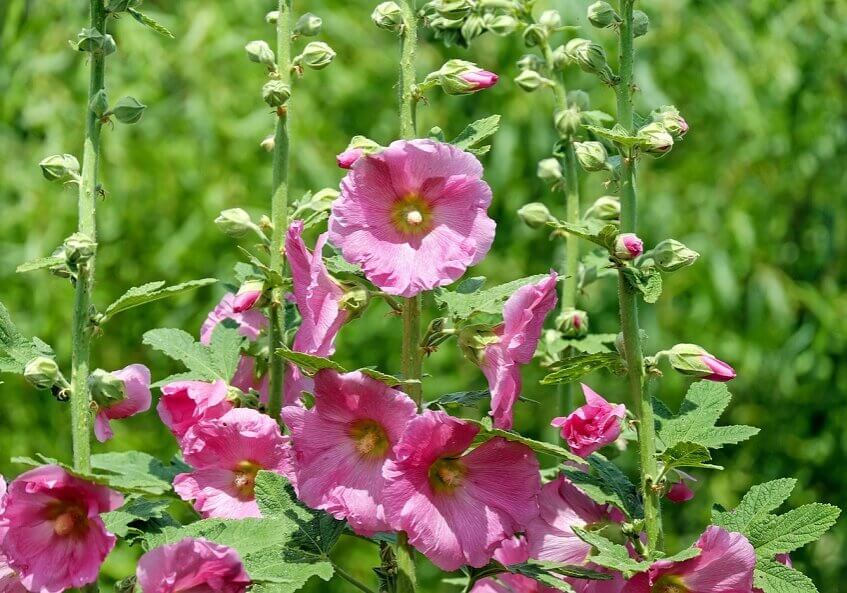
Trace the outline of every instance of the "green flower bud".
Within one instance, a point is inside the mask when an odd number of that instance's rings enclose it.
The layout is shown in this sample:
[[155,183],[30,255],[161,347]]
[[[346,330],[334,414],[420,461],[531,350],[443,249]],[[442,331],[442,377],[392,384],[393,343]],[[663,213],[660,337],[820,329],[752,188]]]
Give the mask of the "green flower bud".
[[507,36],[513,33],[517,27],[518,21],[513,17],[509,15],[498,15],[486,21],[486,28],[492,33],[499,36]]
[[490,87],[497,83],[498,79],[497,75],[482,69],[472,62],[457,59],[453,59],[448,61],[437,71],[426,76],[425,82],[436,82],[448,95],[460,95],[471,94]]
[[398,4],[390,1],[380,3],[371,14],[372,21],[380,28],[401,34],[405,26],[402,10]]
[[546,226],[547,222],[554,219],[546,206],[539,202],[533,202],[524,205],[517,212],[521,220],[529,227],[533,229],[537,229]]
[[96,252],[96,243],[87,235],[78,231],[67,238],[63,243],[63,247],[66,260],[70,265],[78,265],[83,263],[90,259]]
[[51,388],[58,382],[61,375],[58,365],[52,358],[40,356],[29,361],[25,366],[23,374],[26,380],[38,390],[46,390]]
[[60,181],[64,182],[78,178],[80,170],[80,165],[76,157],[70,154],[48,156],[39,163],[43,176],[49,181]]
[[689,125],[674,106],[663,106],[652,113],[653,120],[659,123],[677,140],[682,139],[689,130]]
[[561,110],[554,112],[554,124],[561,137],[566,138],[571,137],[577,133],[581,128],[581,116],[578,109],[572,107],[570,108]]
[[227,235],[234,238],[239,238],[244,236],[255,227],[249,214],[244,210],[240,208],[233,208],[231,209],[223,210],[218,217],[214,221],[218,228]]
[[108,110],[108,102],[107,95],[104,89],[99,89],[91,98],[89,102],[89,109],[100,119]]
[[544,62],[540,57],[534,54],[526,54],[517,61],[518,70],[524,71],[529,70],[538,72],[544,68]]
[[335,51],[325,42],[316,41],[307,44],[302,53],[296,58],[296,62],[314,70],[319,70],[325,68],[332,62],[336,55]]
[[589,110],[590,105],[590,98],[587,92],[577,89],[578,90],[573,90],[567,93],[567,103],[576,107],[581,111]]
[[647,153],[657,155],[664,155],[672,149],[675,140],[660,122],[654,122],[645,126],[638,131],[637,136],[641,143],[641,146]]
[[633,36],[637,38],[643,36],[648,32],[650,23],[648,15],[644,12],[636,9],[633,13]]
[[682,243],[673,239],[668,239],[659,243],[652,251],[652,256],[657,266],[661,271],[668,272],[672,272],[677,270],[694,264],[699,257],[699,253],[688,248]]
[[464,21],[461,28],[462,35],[467,42],[469,42],[483,34],[487,28],[484,20],[481,16],[475,15],[469,15]]
[[267,13],[265,17],[265,21],[270,24],[276,24],[278,20],[279,16],[279,12],[278,10],[274,10]]
[[621,208],[619,198],[612,196],[602,196],[595,201],[585,214],[585,218],[590,218],[607,221],[614,221],[619,220]]
[[524,42],[527,47],[532,47],[540,45],[547,41],[549,34],[547,30],[542,26],[538,24],[533,24],[524,29],[523,36]]
[[557,159],[553,158],[547,158],[539,161],[537,169],[537,176],[544,181],[551,183],[559,182],[563,177],[561,165]]
[[594,27],[601,28],[605,28],[617,25],[622,22],[621,18],[611,5],[607,2],[603,1],[599,1],[590,5],[587,10],[587,17],[589,21]]
[[118,121],[125,124],[132,124],[138,122],[142,116],[146,106],[133,97],[127,96],[118,100],[112,108],[109,113],[113,114]]
[[561,27],[562,23],[562,19],[560,13],[556,10],[545,10],[540,16],[538,20],[539,24],[551,32],[555,31]]
[[276,67],[274,52],[266,42],[262,40],[256,40],[248,43],[245,47],[248,57],[253,62],[262,64],[271,69],[275,69]]
[[469,0],[436,0],[433,5],[437,13],[442,17],[449,20],[460,20],[469,15],[473,7]]
[[108,56],[116,52],[117,48],[114,38],[111,34],[106,34],[104,40],[102,50],[104,56]]
[[702,347],[694,344],[677,344],[669,351],[663,352],[674,369],[684,375],[702,378],[713,381],[724,382],[731,380],[736,376],[735,370],[728,364],[712,355]]
[[277,79],[271,79],[262,87],[262,96],[264,101],[272,108],[276,108],[282,106],[289,100],[291,93],[291,87],[287,84]]
[[300,16],[293,29],[294,33],[301,36],[308,37],[316,36],[320,33],[322,26],[322,19],[312,13],[308,12]]
[[339,308],[346,311],[350,314],[349,319],[354,319],[360,316],[367,308],[370,298],[369,291],[362,286],[354,283],[344,283],[340,285],[345,289],[345,291],[339,302]]
[[126,399],[127,395],[124,382],[110,373],[101,369],[96,369],[89,375],[88,382],[88,387],[93,401],[100,407],[108,407]]
[[94,52],[102,49],[105,41],[105,37],[100,31],[95,28],[83,28],[77,37],[77,41],[75,47],[78,51],[87,52]]
[[569,65],[571,61],[567,54],[563,45],[558,45],[552,52],[552,57],[553,67],[558,70],[563,70]]
[[532,92],[543,86],[552,86],[552,81],[544,77],[536,71],[527,69],[522,71],[514,80],[523,91]]
[[565,52],[568,58],[579,65],[583,71],[596,74],[607,84],[611,84],[614,80],[614,76],[608,64],[605,51],[601,45],[590,40],[579,38],[574,38],[567,43],[565,47]]
[[585,338],[589,331],[589,323],[588,314],[584,311],[573,308],[568,308],[563,310],[557,319],[557,325],[564,338],[573,339]]
[[607,162],[608,154],[603,144],[596,141],[589,141],[585,142],[574,142],[574,149],[577,160],[584,170],[591,172],[600,171],[607,168]]

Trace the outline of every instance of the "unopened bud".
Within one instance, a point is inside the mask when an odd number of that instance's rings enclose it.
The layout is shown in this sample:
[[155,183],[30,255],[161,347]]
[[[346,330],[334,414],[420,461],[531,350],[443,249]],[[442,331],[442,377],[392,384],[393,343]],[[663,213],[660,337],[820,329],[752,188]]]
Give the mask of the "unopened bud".
[[322,27],[322,19],[312,13],[308,12],[302,15],[297,21],[293,29],[293,33],[306,37],[317,36],[320,32]]
[[335,51],[325,42],[316,41],[307,44],[302,53],[296,58],[296,62],[314,70],[319,70],[325,68],[332,62],[336,55]]
[[532,92],[543,86],[552,86],[552,81],[544,77],[534,70],[527,69],[522,71],[514,80],[523,91]]
[[606,150],[603,144],[597,141],[587,141],[585,142],[574,142],[574,149],[577,160],[584,170],[590,172],[601,171],[608,167],[607,163],[608,155]]
[[666,353],[671,366],[677,371],[685,375],[697,377],[719,382],[724,382],[734,379],[736,374],[731,366],[713,356],[700,346],[693,344],[678,344]]
[[274,52],[266,42],[262,40],[256,40],[248,43],[245,47],[248,57],[251,61],[262,64],[271,69],[275,69],[276,68]]
[[464,356],[471,362],[477,365],[481,365],[484,359],[487,346],[500,340],[500,337],[495,334],[490,328],[484,326],[472,325],[461,329],[457,337],[458,344]]
[[614,81],[614,76],[607,62],[606,53],[602,46],[595,42],[586,39],[578,38],[573,38],[565,45],[565,53],[573,62],[577,63],[583,71],[596,74],[605,82],[609,84]]
[[552,57],[553,67],[558,70],[564,70],[571,62],[571,60],[567,54],[565,50],[565,46],[559,44],[552,52]]
[[543,204],[539,202],[533,202],[523,205],[518,211],[519,218],[529,227],[533,229],[537,229],[546,226],[547,222],[553,220],[553,218],[547,207]]
[[377,153],[385,149],[380,144],[364,136],[358,135],[353,137],[345,150],[336,156],[336,160],[339,167],[345,169],[350,169],[357,160],[363,156]]
[[475,15],[471,15],[466,17],[461,27],[461,33],[467,43],[482,35],[486,29],[486,25],[485,21],[481,16]]
[[111,55],[117,51],[117,47],[114,39],[111,34],[106,34],[103,41],[102,52],[104,56]]
[[369,303],[370,297],[369,291],[363,287],[355,283],[347,284],[341,284],[345,291],[338,304],[339,308],[349,313],[349,319],[353,319],[359,317],[366,309]]
[[27,381],[37,389],[42,390],[46,390],[52,388],[59,380],[61,374],[57,363],[51,358],[41,356],[31,360],[25,365],[24,372],[24,376]]
[[633,36],[637,38],[643,36],[648,32],[650,23],[648,15],[644,12],[636,9],[633,13]]
[[538,20],[539,24],[547,29],[551,32],[555,31],[561,27],[562,23],[562,19],[560,13],[556,10],[549,9],[551,10],[545,10],[540,16]]
[[93,401],[101,408],[106,408],[119,402],[124,400],[127,396],[125,384],[122,380],[110,373],[102,369],[96,369],[89,375],[88,382],[88,388]]
[[532,47],[545,44],[549,36],[547,29],[539,24],[531,24],[524,30],[523,35],[524,42],[527,47]]
[[83,28],[77,37],[77,41],[75,46],[78,51],[87,52],[94,52],[102,49],[105,41],[105,37],[100,31],[95,28]]
[[614,26],[622,22],[621,18],[611,5],[607,2],[603,1],[599,1],[590,5],[587,10],[587,17],[589,21],[594,27],[603,28]]
[[63,243],[63,248],[66,260],[70,265],[78,265],[87,261],[96,253],[96,244],[88,235],[78,232],[69,236]]
[[427,80],[436,81],[448,95],[458,95],[471,94],[490,87],[497,83],[498,77],[495,73],[487,71],[468,61],[455,59],[447,61],[438,71],[428,75]]
[[614,255],[621,260],[630,260],[640,256],[643,252],[643,243],[639,237],[633,233],[622,233],[617,236],[614,248]]
[[519,22],[513,17],[509,15],[498,15],[485,22],[487,29],[492,33],[499,36],[507,36],[514,32]]
[[638,131],[637,136],[641,143],[641,147],[648,153],[656,155],[664,155],[672,149],[674,142],[673,138],[661,123],[654,122],[645,126]]
[[278,20],[279,16],[279,12],[280,11],[276,10],[275,11],[271,11],[267,13],[265,17],[265,21],[270,24],[276,24]]
[[686,247],[683,243],[673,239],[668,239],[659,243],[652,251],[652,255],[657,267],[662,271],[667,272],[672,272],[691,265],[695,263],[699,256],[699,253]]
[[590,97],[587,92],[580,89],[578,89],[567,92],[567,100],[568,104],[573,106],[582,111],[588,110],[590,106]]
[[291,95],[291,87],[287,84],[277,79],[271,79],[263,85],[262,92],[263,101],[272,108],[276,108],[286,104]]
[[118,121],[125,124],[132,124],[138,122],[142,116],[146,106],[132,96],[120,98],[111,109],[109,113],[113,114]]
[[659,123],[677,140],[685,136],[689,129],[689,125],[676,108],[672,106],[662,106],[652,114],[654,121]]
[[558,326],[564,338],[576,339],[585,337],[588,333],[589,329],[589,323],[588,314],[584,311],[572,308],[568,308],[563,310],[558,319]]
[[214,222],[222,232],[231,237],[236,238],[242,237],[255,227],[250,216],[246,211],[240,208],[233,208],[231,209],[223,210]]
[[468,0],[438,0],[434,4],[436,12],[442,17],[449,20],[457,20],[462,19],[469,15],[473,7],[472,3]]
[[262,148],[268,152],[273,152],[275,145],[275,134],[270,134],[263,138],[260,144],[261,148]]
[[539,161],[537,169],[537,176],[544,181],[551,183],[557,182],[563,178],[562,168],[560,162],[555,158],[547,158]]
[[264,282],[261,280],[248,280],[242,283],[232,303],[232,308],[235,313],[242,313],[247,311],[256,307],[262,297],[264,289]]
[[49,181],[61,181],[63,182],[75,179],[79,176],[80,169],[80,165],[76,157],[70,154],[51,155],[44,159],[39,163],[43,176]]
[[89,109],[100,119],[108,110],[108,102],[107,95],[104,89],[100,89],[92,96],[89,102]]
[[572,107],[565,109],[559,110],[554,113],[554,124],[560,136],[564,138],[569,138],[576,134],[581,128],[581,115],[578,109]]
[[534,54],[526,54],[517,61],[518,70],[525,71],[525,70],[540,71],[544,66],[544,62],[540,57]]
[[614,196],[602,196],[595,201],[585,214],[585,218],[591,218],[599,220],[612,221],[619,220],[620,216],[620,202],[618,198]]
[[391,1],[380,3],[371,14],[372,21],[380,28],[398,33],[402,33],[404,26],[404,20],[402,10],[398,4]]

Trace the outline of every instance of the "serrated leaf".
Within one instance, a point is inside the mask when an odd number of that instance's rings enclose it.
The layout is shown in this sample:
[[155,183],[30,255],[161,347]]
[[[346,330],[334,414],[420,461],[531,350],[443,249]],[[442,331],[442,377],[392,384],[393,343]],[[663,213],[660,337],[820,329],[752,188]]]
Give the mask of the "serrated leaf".
[[476,277],[469,277],[459,282],[455,289],[456,293],[467,294],[471,294],[477,292],[484,284],[487,278],[483,276],[478,276]]
[[269,287],[275,287],[284,286],[286,283],[282,276],[278,271],[273,269],[258,258],[245,248],[238,246],[238,248],[241,252],[248,260],[249,264],[256,270],[260,273],[260,278],[264,279]]
[[482,142],[495,134],[499,130],[501,115],[493,115],[488,117],[475,121],[467,126],[460,134],[453,139],[450,143],[464,150],[477,146]]
[[587,334],[584,338],[574,339],[563,339],[562,341],[565,348],[571,348],[578,352],[585,354],[592,354],[607,353],[613,350],[608,346],[616,341],[617,334]]
[[699,556],[702,551],[699,547],[692,546],[670,556],[662,556],[661,559],[668,562],[682,562]]
[[470,293],[465,293],[443,289],[436,289],[433,294],[436,302],[439,306],[447,309],[451,317],[455,320],[465,320],[469,318],[475,313],[487,313],[495,315],[502,314],[503,303],[517,290],[523,286],[541,281],[549,275],[543,274],[523,278],[487,289],[477,291]]
[[618,233],[618,226],[610,222],[590,218],[575,223],[561,220],[552,221],[547,224],[552,227],[557,231],[576,236],[596,244],[607,249],[613,249],[615,239]]
[[[351,372],[338,363],[327,358],[305,353],[297,352],[285,347],[276,350],[277,355],[297,366],[307,374],[312,375],[318,371],[324,369],[331,369],[341,373]],[[367,376],[391,386],[407,384],[411,382],[402,380],[396,377],[376,370],[371,368],[364,367],[356,370]]]
[[155,495],[161,495],[171,491],[173,478],[179,473],[188,469],[184,464],[166,464],[154,457],[145,453],[136,451],[96,454],[91,457],[91,466],[95,473],[106,479],[111,487],[126,491],[139,492]]
[[205,278],[185,282],[167,287],[164,281],[151,282],[140,286],[131,288],[114,302],[107,307],[104,313],[106,320],[110,319],[118,313],[152,302],[181,294],[198,288],[216,283],[216,278]]
[[137,22],[157,33],[170,38],[175,38],[171,32],[157,21],[151,17],[132,8],[128,8],[127,11]]
[[360,266],[348,262],[340,255],[336,255],[324,258],[325,263],[328,271],[333,274],[340,274],[345,273],[360,276],[364,275]]
[[450,406],[452,405],[476,408],[478,404],[491,396],[490,390],[485,390],[463,391],[446,394],[426,403],[425,406],[428,408],[434,408],[442,406]]
[[21,264],[17,266],[16,271],[18,273],[23,273],[48,268],[59,265],[64,264],[66,260],[62,257],[56,256],[48,256],[39,258]]
[[712,523],[728,530],[747,534],[750,526],[762,520],[772,511],[776,509],[786,501],[796,486],[797,480],[790,478],[783,478],[754,486],[746,493],[737,507],[731,511],[723,511],[713,510],[712,517]]
[[595,549],[588,559],[593,563],[604,567],[623,572],[643,572],[650,567],[651,561],[638,561],[632,558],[625,546],[615,543],[596,532],[588,531],[576,526],[570,527],[576,535]]
[[566,593],[575,593],[573,587],[560,576],[555,575],[536,564],[530,562],[512,565],[506,567],[510,573],[523,575],[547,586]]
[[567,450],[557,445],[528,438],[515,432],[494,428],[490,418],[487,417],[482,420],[478,420],[463,418],[461,420],[479,427],[480,431],[476,438],[486,440],[492,437],[502,437],[509,441],[519,443],[524,445],[536,452],[545,454],[579,463],[584,463],[584,460]]
[[724,469],[720,466],[714,465],[708,463],[711,459],[711,455],[706,447],[696,443],[686,442],[682,442],[666,449],[659,455],[659,459],[664,463],[666,472],[681,467],[712,469]]
[[188,371],[186,372],[173,374],[151,384],[150,387],[155,389],[160,388],[171,383],[182,381],[204,380],[203,376],[195,372]]
[[754,586],[766,593],[818,593],[818,589],[808,577],[796,570],[771,559],[762,558],[757,560],[754,572]]
[[623,362],[619,354],[615,352],[587,354],[569,357],[554,366],[555,371],[542,378],[540,383],[547,385],[573,382],[588,374],[601,369],[607,369],[614,373],[619,373],[624,371]]
[[583,125],[584,128],[595,135],[625,147],[631,147],[641,144],[641,140],[638,138],[629,134],[623,126],[617,124],[611,129],[590,125]]
[[[195,341],[194,337],[182,330],[170,328],[161,328],[148,331],[143,336],[143,343],[182,363],[199,378],[206,380],[223,380],[228,382],[233,374],[229,373],[231,366],[227,362],[232,360],[225,355],[231,355],[230,342],[230,336],[225,333],[220,335],[225,336],[226,344],[222,346],[218,354],[213,354],[213,350]],[[223,331],[232,330],[222,323],[215,328],[216,333],[221,326]]]
[[126,538],[132,525],[137,526],[153,519],[160,519],[164,517],[170,504],[170,500],[152,500],[148,498],[139,497],[131,499],[118,509],[101,515],[107,530],[121,538]]
[[245,340],[236,327],[226,326],[229,320],[225,320],[214,327],[208,348],[211,362],[223,377],[231,378],[235,375],[240,359],[241,347]]
[[630,267],[622,268],[621,270],[629,285],[636,291],[641,294],[644,301],[649,304],[657,302],[662,292],[663,285],[661,272],[656,268],[651,266],[646,268],[636,268]]
[[777,516],[771,515],[763,521],[752,524],[749,530],[749,540],[756,550],[757,556],[764,558],[770,558],[778,554],[791,552],[807,544],[818,540],[828,529],[834,525],[841,511],[836,506],[820,503],[810,503]]
[[28,338],[22,335],[15,324],[13,323],[6,307],[0,302],[0,372],[17,373],[22,374],[28,362],[39,356],[54,357],[51,347],[37,338]]
[[591,499],[600,504],[612,504],[626,514],[629,519],[643,518],[643,508],[641,500],[635,485],[614,463],[595,453],[586,460],[591,468],[591,473],[568,468],[562,470],[565,476],[585,493]]

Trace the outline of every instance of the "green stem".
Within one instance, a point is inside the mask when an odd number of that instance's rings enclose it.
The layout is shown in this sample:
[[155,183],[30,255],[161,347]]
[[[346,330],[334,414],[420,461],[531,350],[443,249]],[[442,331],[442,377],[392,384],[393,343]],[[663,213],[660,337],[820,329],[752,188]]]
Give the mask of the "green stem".
[[[92,416],[90,395],[88,385],[91,332],[90,313],[95,267],[95,255],[90,258],[79,270],[76,283],[72,327],[71,405],[73,458],[75,469],[85,472],[90,471],[90,459],[91,453],[90,440]],[[86,105],[86,122],[82,169],[78,200],[78,230],[96,242],[96,199],[98,192],[98,180],[101,120],[90,108],[90,100],[105,87],[105,54],[101,51],[94,51],[90,57],[89,90]],[[90,27],[105,35],[106,12],[103,0],[90,0]]]
[[[629,396],[639,423],[639,454],[641,470],[641,487],[644,497],[645,522],[649,549],[653,551],[661,550],[663,543],[660,492],[654,488],[658,475],[658,466],[656,456],[656,442],[655,419],[652,401],[647,391],[638,315],[638,305],[637,296],[622,273],[618,277],[620,309]],[[619,29],[619,48],[620,52],[619,81],[617,88],[618,122],[629,131],[633,131],[632,78],[634,52],[633,47],[633,10],[634,0],[621,0],[621,14],[623,21]],[[637,223],[636,164],[633,155],[622,154],[621,205],[621,233],[636,233]]]
[[[288,225],[289,164],[290,142],[288,124],[292,98],[285,105],[278,108],[274,139],[271,218],[273,226],[271,242],[271,268],[278,271],[285,277],[284,238]],[[270,325],[269,334],[271,354],[270,361],[270,394],[268,412],[272,418],[279,420],[285,386],[284,361],[273,353],[284,344],[285,326],[285,317],[284,313],[285,297],[282,287],[278,287],[273,290],[270,311]],[[291,85],[291,23],[292,19],[291,0],[278,0],[277,35],[277,61],[278,75],[281,81]]]
[[339,566],[333,561],[334,573],[358,589],[366,593],[375,593],[375,591],[358,580]]

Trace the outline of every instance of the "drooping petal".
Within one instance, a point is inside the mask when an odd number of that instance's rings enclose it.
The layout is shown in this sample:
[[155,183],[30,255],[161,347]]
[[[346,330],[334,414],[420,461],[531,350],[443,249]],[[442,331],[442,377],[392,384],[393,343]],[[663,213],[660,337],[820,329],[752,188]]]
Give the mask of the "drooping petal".
[[145,365],[133,364],[111,373],[111,374],[123,382],[126,394],[126,398],[108,407],[101,407],[98,411],[94,429],[95,435],[100,442],[104,442],[113,436],[109,420],[125,418],[147,411],[150,407],[152,399],[150,388],[151,377],[149,369]]

